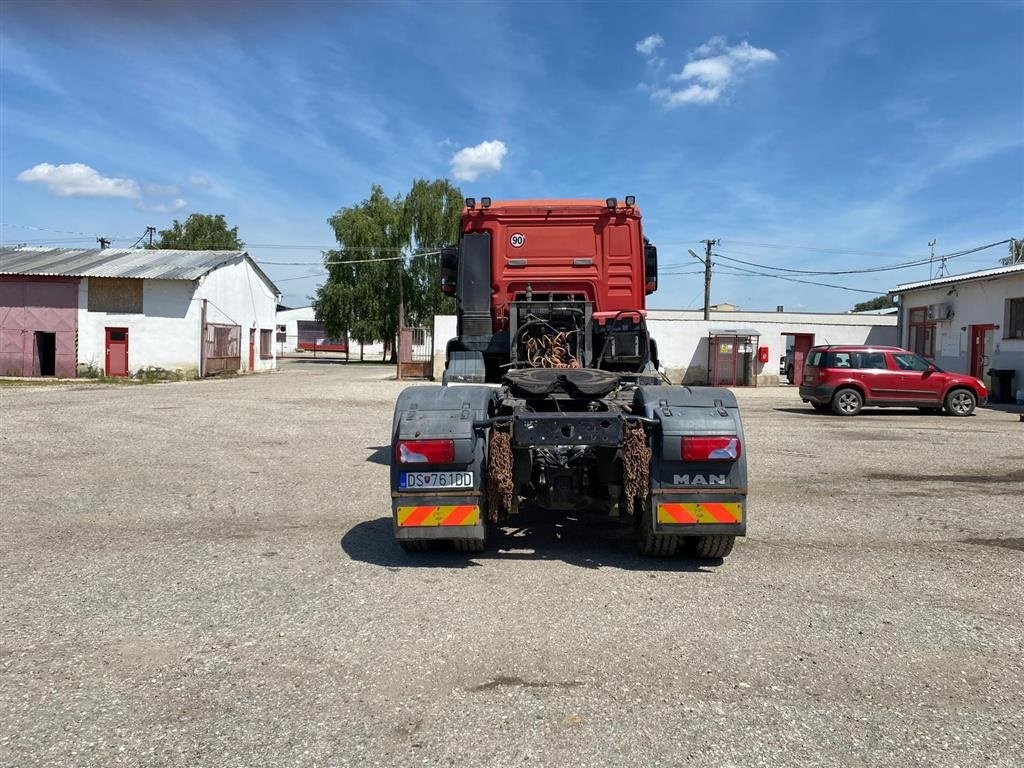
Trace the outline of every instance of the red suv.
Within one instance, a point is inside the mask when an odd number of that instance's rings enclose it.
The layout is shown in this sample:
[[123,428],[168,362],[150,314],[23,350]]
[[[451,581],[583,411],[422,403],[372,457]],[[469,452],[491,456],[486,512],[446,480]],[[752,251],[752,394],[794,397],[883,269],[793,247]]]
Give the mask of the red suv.
[[983,382],[972,376],[945,372],[929,361],[916,354],[900,348],[847,345],[831,345],[811,348],[806,357],[799,392],[801,399],[819,410],[830,409],[839,416],[855,416],[866,406],[893,407],[917,407],[925,411],[939,413],[943,408],[953,416],[970,416],[977,405],[986,403],[988,392]]

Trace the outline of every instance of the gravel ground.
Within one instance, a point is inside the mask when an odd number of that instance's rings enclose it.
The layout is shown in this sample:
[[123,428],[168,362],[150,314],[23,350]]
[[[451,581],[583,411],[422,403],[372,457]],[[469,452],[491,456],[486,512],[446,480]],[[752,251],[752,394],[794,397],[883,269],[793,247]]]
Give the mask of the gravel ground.
[[394,398],[401,388],[386,367],[303,363],[257,377],[165,385],[4,388],[0,393],[0,507],[3,540],[0,719],[0,762],[5,766],[209,766],[312,765],[631,766],[1017,766],[1024,751],[1022,588],[1024,428],[1015,415],[984,410],[968,420],[877,410],[851,420],[815,414],[788,388],[740,391],[751,472],[750,534],[723,564],[641,559],[624,531],[546,525],[505,534],[486,556],[405,555],[390,538],[386,447]]

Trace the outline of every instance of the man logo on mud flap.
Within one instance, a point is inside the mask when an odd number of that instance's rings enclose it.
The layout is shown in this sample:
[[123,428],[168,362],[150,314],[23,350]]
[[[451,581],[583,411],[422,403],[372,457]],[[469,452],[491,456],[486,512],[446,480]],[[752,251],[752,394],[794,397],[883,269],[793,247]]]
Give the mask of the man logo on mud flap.
[[673,477],[673,485],[686,486],[697,486],[726,485],[726,474],[696,475],[681,475],[675,474]]

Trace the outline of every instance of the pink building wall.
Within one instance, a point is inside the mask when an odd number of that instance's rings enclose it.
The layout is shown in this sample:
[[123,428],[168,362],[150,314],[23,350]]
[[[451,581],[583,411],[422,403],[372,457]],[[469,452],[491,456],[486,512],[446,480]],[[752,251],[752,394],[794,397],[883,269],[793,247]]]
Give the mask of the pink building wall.
[[36,331],[55,333],[55,375],[63,377],[76,376],[77,357],[78,279],[40,276],[0,276],[0,375],[31,376],[39,375],[39,361],[36,354]]

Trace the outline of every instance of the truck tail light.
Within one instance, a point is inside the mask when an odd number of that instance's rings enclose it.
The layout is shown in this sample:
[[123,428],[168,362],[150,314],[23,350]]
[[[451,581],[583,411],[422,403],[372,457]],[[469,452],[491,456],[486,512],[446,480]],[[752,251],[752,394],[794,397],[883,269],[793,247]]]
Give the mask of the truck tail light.
[[736,436],[687,436],[682,438],[681,447],[681,456],[684,461],[714,461],[719,460],[734,461],[740,458],[742,450],[740,439]]
[[454,462],[454,441],[450,439],[429,439],[427,440],[401,440],[396,443],[395,458],[401,464],[450,464]]

